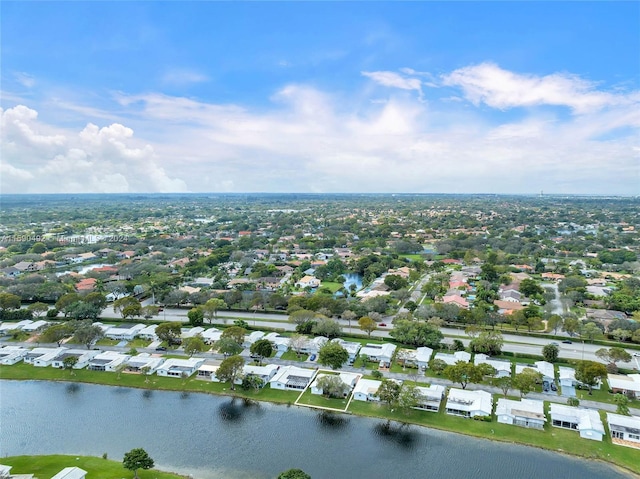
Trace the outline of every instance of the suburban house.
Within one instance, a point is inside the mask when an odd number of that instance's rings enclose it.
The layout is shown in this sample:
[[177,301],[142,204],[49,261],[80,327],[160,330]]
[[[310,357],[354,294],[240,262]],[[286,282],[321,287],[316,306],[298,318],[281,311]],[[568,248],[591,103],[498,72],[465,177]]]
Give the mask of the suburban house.
[[558,366],[558,375],[559,383],[561,387],[561,392],[563,396],[571,397],[575,397],[576,393],[574,388],[580,383],[576,380],[575,375],[575,369],[569,367],[563,366]]
[[316,374],[316,370],[301,368],[294,366],[283,366],[270,381],[271,388],[283,390],[303,390],[308,386]]
[[221,362],[222,361],[211,361],[207,360],[197,368],[197,379],[207,379],[211,380],[215,382],[219,382],[215,376]]
[[181,338],[184,339],[196,337],[197,335],[201,335],[205,330],[205,328],[198,326],[190,328],[181,328]]
[[0,348],[0,365],[12,365],[22,361],[29,351],[28,349],[11,346],[7,346]]
[[141,330],[145,329],[145,325],[141,323],[133,325],[129,324],[124,324],[111,327],[104,332],[105,337],[116,340],[124,340],[131,341],[138,335]]
[[500,398],[497,403],[496,412],[497,420],[499,423],[515,425],[530,428],[543,429],[546,419],[544,412],[544,405],[543,401],[530,399],[513,400],[504,398]]
[[404,365],[418,368],[422,370],[426,369],[433,353],[433,349],[426,347],[420,347],[414,350],[412,349],[403,349],[399,350],[396,359],[397,362]]
[[640,398],[640,374],[621,375],[619,374],[608,374],[608,378],[609,386],[614,394],[619,393],[632,395],[637,398]]
[[88,365],[90,360],[96,356],[100,352],[93,350],[72,349],[68,349],[59,353],[52,361],[51,366],[55,368],[64,368],[64,360],[69,357],[76,357],[77,361],[73,368],[74,369],[80,369],[84,368]]
[[289,349],[290,338],[282,336],[274,332],[272,332],[265,335],[262,339],[265,339],[271,342],[275,350],[285,352]]
[[377,394],[377,392],[382,382],[377,380],[365,379],[360,379],[357,383],[353,391],[353,400],[362,401],[379,401]]
[[147,326],[140,330],[138,332],[137,336],[142,339],[150,340],[154,341],[158,339],[158,338],[155,332],[157,325],[153,324]]
[[220,339],[222,335],[222,331],[216,328],[208,328],[203,331],[201,335],[205,343],[210,344],[214,343],[220,340]]
[[360,354],[366,357],[368,361],[379,362],[381,367],[390,367],[392,359],[397,346],[391,343],[375,344],[368,343],[360,349]]
[[89,360],[88,370],[101,371],[106,371],[113,372],[117,370],[117,368],[128,360],[131,356],[114,351],[104,351]]
[[151,355],[147,353],[141,353],[136,356],[130,357],[126,362],[125,371],[135,373],[142,373],[144,368],[147,368],[147,374],[149,375],[154,373],[160,365],[164,362],[163,358]]
[[329,341],[328,338],[322,336],[318,336],[311,339],[309,339],[301,349],[300,352],[306,354],[317,354],[319,350],[325,343]]
[[10,331],[15,330],[21,330],[25,327],[33,323],[33,320],[23,320],[18,322],[5,322],[0,325],[0,336],[8,335]]
[[562,404],[551,403],[550,410],[551,421],[553,426],[566,429],[577,430],[582,438],[601,441],[605,432],[598,410],[592,409],[588,409],[564,405]]
[[31,364],[38,367],[46,367],[50,366],[55,357],[59,354],[68,348],[60,347],[58,348],[34,348],[28,353],[24,356],[24,362]]
[[469,362],[471,359],[471,354],[465,351],[458,351],[452,354],[444,353],[436,353],[434,359],[439,359],[443,361],[448,365],[452,366],[456,364],[456,363],[460,361],[465,362]]
[[498,312],[501,314],[511,314],[515,311],[524,309],[524,306],[520,302],[500,300],[495,300],[494,305],[498,307]]
[[308,287],[309,288],[316,288],[320,286],[321,282],[321,281],[313,276],[307,275],[306,275],[297,282],[295,284],[296,287],[303,289]]
[[627,416],[611,413],[607,413],[607,421],[609,425],[612,441],[615,444],[640,449],[640,417],[636,416]]
[[348,397],[351,390],[353,390],[356,384],[361,377],[361,375],[359,374],[348,372],[342,372],[338,374],[327,374],[321,373],[317,374],[314,380],[311,385],[311,393],[317,395],[323,395],[323,389],[319,388],[317,384],[319,378],[326,376],[334,376],[339,377],[341,381],[349,387],[349,392],[345,393],[344,397]]
[[496,370],[496,374],[493,376],[498,378],[503,377],[510,377],[512,373],[512,364],[510,361],[502,360],[492,359],[486,354],[479,353],[475,355],[474,360],[474,364],[477,366],[481,364],[486,364],[492,366]]
[[357,342],[347,341],[340,338],[337,338],[331,341],[339,344],[349,353],[348,365],[352,365],[355,361],[361,348],[361,344]]
[[449,295],[447,295],[442,298],[442,302],[446,304],[450,303],[464,309],[469,309],[469,302],[464,298],[460,296],[453,294]]
[[173,377],[177,377],[179,378],[184,376],[188,377],[194,374],[197,369],[204,363],[204,359],[196,358],[183,359],[171,358],[167,360],[157,368],[156,373],[158,376]]
[[545,361],[537,361],[533,364],[527,364],[517,363],[515,370],[516,374],[520,374],[524,369],[529,368],[542,374],[543,381],[548,381],[550,382],[555,381],[555,372],[553,364]]
[[276,375],[281,366],[272,364],[268,364],[263,366],[249,365],[245,365],[243,368],[243,376],[252,376],[257,377],[262,380],[264,384],[269,383],[272,378]]
[[66,467],[51,478],[54,479],[85,479],[87,471],[77,467]]
[[420,386],[415,386],[420,395],[418,399],[418,405],[413,408],[417,409],[436,412],[438,411],[445,392],[445,386],[432,384],[428,387]]
[[43,320],[38,320],[33,322],[22,327],[22,331],[29,333],[31,333],[39,331],[46,327],[49,323],[47,321]]
[[485,391],[477,390],[465,390],[450,387],[446,405],[446,414],[455,415],[464,417],[485,416],[491,416],[493,405],[493,399],[491,394]]
[[249,334],[245,336],[244,340],[243,347],[248,348],[256,342],[264,337],[266,333],[261,331],[254,331]]

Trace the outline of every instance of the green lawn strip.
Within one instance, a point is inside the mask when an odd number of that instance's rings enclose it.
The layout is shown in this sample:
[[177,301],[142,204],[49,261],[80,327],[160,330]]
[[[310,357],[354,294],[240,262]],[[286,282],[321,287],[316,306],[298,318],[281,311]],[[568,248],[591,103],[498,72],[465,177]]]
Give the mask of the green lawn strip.
[[325,281],[321,282],[321,288],[327,288],[333,293],[334,293],[343,287],[343,285],[344,284],[335,282],[334,282]]
[[542,431],[498,423],[494,421],[490,423],[448,415],[444,413],[444,400],[441,406],[441,411],[437,413],[424,411],[412,410],[407,413],[396,411],[391,412],[385,405],[370,402],[352,401],[349,407],[349,412],[357,415],[375,417],[430,427],[484,438],[533,446],[595,459],[599,459],[619,465],[636,472],[640,472],[640,451],[629,448],[613,445],[609,437],[605,437],[602,442],[581,439],[578,432],[565,430],[551,426],[547,423]]
[[[95,457],[83,456],[50,455],[42,456],[11,456],[2,458],[3,464],[12,466],[11,474],[33,474],[40,479],[49,479],[66,467],[78,467],[88,472],[87,476],[94,479],[133,478],[135,473],[124,468],[122,462]],[[143,479],[182,479],[186,476],[150,469],[152,470],[138,470],[138,478]]]
[[348,398],[341,399],[331,398],[327,398],[321,395],[316,395],[311,393],[311,388],[308,388],[298,401],[297,404],[302,405],[307,405],[344,410],[348,402]]
[[297,361],[302,362],[306,361],[309,355],[307,354],[301,354],[298,358],[298,355],[293,351],[289,350],[282,355],[280,359],[285,360]]
[[400,253],[399,258],[405,258],[410,260],[414,262],[420,262],[424,260],[425,256],[418,254],[401,254]]
[[139,338],[136,338],[128,343],[126,347],[135,348],[144,348],[148,347],[151,342],[153,341]]
[[114,346],[120,343],[122,341],[107,338],[103,338],[96,342],[96,345],[101,345]]

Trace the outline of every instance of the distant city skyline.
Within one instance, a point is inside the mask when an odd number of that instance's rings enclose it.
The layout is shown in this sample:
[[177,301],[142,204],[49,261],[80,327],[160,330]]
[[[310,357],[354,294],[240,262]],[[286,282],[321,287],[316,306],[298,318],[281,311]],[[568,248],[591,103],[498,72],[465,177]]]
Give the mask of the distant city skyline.
[[640,3],[631,2],[1,2],[1,131],[0,188],[2,193],[305,192],[314,193],[437,193],[639,195],[640,191]]

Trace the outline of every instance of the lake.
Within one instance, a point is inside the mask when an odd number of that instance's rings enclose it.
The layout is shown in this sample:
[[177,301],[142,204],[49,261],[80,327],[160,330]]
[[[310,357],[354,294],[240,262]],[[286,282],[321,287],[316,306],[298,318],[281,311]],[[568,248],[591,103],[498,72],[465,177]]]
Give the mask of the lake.
[[607,465],[532,448],[488,441],[416,426],[400,427],[392,423],[388,429],[383,421],[361,417],[322,414],[309,409],[262,403],[248,404],[241,400],[204,394],[154,391],[84,384],[0,380],[0,456],[27,454],[71,454],[99,456],[106,452],[111,459],[120,460],[126,451],[141,446],[154,458],[157,467],[205,479],[271,479],[284,470],[294,467],[302,468],[315,479],[413,479],[419,477],[445,479],[544,478],[583,479],[628,478]]

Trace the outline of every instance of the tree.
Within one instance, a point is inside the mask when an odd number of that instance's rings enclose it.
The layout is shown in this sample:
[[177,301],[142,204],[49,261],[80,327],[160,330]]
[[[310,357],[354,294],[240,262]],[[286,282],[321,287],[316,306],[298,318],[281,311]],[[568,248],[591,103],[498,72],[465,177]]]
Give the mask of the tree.
[[563,323],[563,319],[560,315],[554,314],[549,317],[547,321],[547,325],[548,329],[553,331],[554,334],[557,334],[557,330],[562,327]]
[[628,362],[632,360],[632,356],[628,352],[622,348],[618,347],[613,347],[609,349],[603,348],[598,349],[595,354],[598,358],[605,361],[613,367],[609,369],[617,372],[617,362]]
[[158,315],[158,314],[160,310],[159,306],[153,305],[148,305],[143,307],[142,308],[140,314],[146,319],[150,319],[154,316]]
[[32,312],[34,317],[38,318],[43,314],[47,312],[49,308],[47,304],[41,302],[37,302],[30,305],[29,305],[27,309]]
[[[114,301],[113,308],[114,312],[119,312],[125,319],[124,313],[125,309],[130,306],[133,306],[134,308],[141,307],[139,300],[132,296],[125,296]],[[138,309],[138,313],[141,311]]]
[[417,406],[423,397],[419,390],[413,385],[403,384],[400,390],[400,393],[397,400],[397,407],[402,410],[406,411]]
[[205,304],[201,306],[204,316],[209,322],[211,324],[215,318],[217,320],[217,312],[221,309],[226,307],[226,303],[221,299],[213,298],[208,300]]
[[403,320],[395,322],[393,330],[389,333],[391,337],[404,344],[416,346],[416,347],[427,346],[433,348],[437,348],[444,335],[435,327],[427,323],[415,321]]
[[351,321],[357,317],[356,313],[350,310],[345,310],[341,315],[342,319],[347,320],[349,328],[351,328]]
[[4,312],[4,311],[14,309],[19,309],[21,304],[20,296],[14,294],[4,292],[0,294],[0,310]]
[[444,370],[444,375],[453,382],[460,383],[462,389],[466,389],[467,383],[477,383],[481,381],[483,376],[482,372],[478,367],[471,363],[462,361],[458,361],[455,365],[447,366]]
[[243,358],[237,355],[235,355],[227,358],[222,361],[216,373],[216,377],[222,382],[231,382],[231,390],[235,390],[235,382],[237,378],[242,372],[245,363]]
[[509,391],[513,386],[513,379],[509,376],[502,376],[504,377],[495,378],[493,381],[493,385],[501,389],[503,393],[505,398],[508,396]]
[[611,335],[615,340],[620,342],[624,342],[630,338],[631,338],[633,334],[632,331],[620,328],[617,328],[612,331]]
[[334,342],[326,342],[320,349],[318,355],[318,361],[320,364],[329,366],[333,369],[339,369],[349,360],[349,354],[347,350],[339,344]]
[[618,393],[614,395],[613,400],[617,404],[616,412],[617,414],[626,415],[630,415],[629,406],[630,400],[627,396],[623,394]]
[[301,309],[294,312],[289,315],[289,320],[294,323],[298,325],[302,324],[306,322],[315,320],[316,316],[317,316],[316,312],[304,309]]
[[263,379],[258,376],[250,374],[243,377],[241,385],[242,389],[247,390],[258,390],[263,387],[265,383]]
[[261,339],[251,344],[250,351],[252,355],[258,356],[260,363],[261,363],[263,359],[271,356],[273,352],[273,345],[269,340],[265,339]]
[[546,344],[542,349],[542,353],[544,360],[551,363],[555,362],[558,358],[559,354],[559,349],[557,345],[553,344]]
[[73,375],[73,368],[77,363],[79,359],[78,356],[68,356],[63,359],[63,368],[70,371],[70,374]]
[[312,332],[317,335],[325,336],[331,339],[337,337],[341,334],[341,329],[340,325],[337,321],[327,318],[323,318],[321,317],[312,328]]
[[393,380],[387,379],[383,379],[377,391],[376,395],[380,400],[381,402],[385,403],[389,406],[392,407],[397,404],[400,396],[401,386],[399,382]]
[[368,334],[368,337],[370,337],[372,332],[376,330],[377,328],[377,324],[371,317],[367,316],[364,316],[359,319],[358,323],[360,329]]
[[153,460],[144,449],[140,448],[135,448],[125,454],[123,460],[123,467],[129,470],[134,471],[134,476],[136,479],[138,478],[137,471],[139,469],[144,469],[145,470],[150,469],[155,465]]
[[76,293],[68,293],[63,295],[59,298],[55,304],[56,309],[63,312],[64,316],[67,317],[69,313],[69,307],[73,304],[81,300],[80,296]]
[[535,280],[531,279],[523,279],[520,284],[519,291],[524,295],[528,297],[541,296],[544,294],[544,290]]
[[104,336],[103,330],[99,326],[87,324],[80,327],[75,331],[75,337],[77,341],[86,346],[87,349],[89,349],[100,339]]
[[472,352],[477,353],[481,353],[491,355],[500,355],[504,341],[501,333],[494,331],[484,331],[476,338],[471,341],[469,346]]
[[106,296],[103,293],[95,291],[90,293],[83,297],[83,301],[92,305],[101,310],[105,308],[107,304]]
[[228,337],[222,337],[215,345],[218,353],[223,354],[226,356],[233,356],[239,354],[244,348],[233,339]]
[[589,322],[584,324],[580,329],[580,335],[587,340],[592,341],[596,338],[601,337],[603,334],[601,329],[593,322]]
[[429,361],[428,365],[430,369],[438,375],[440,375],[446,368],[448,366],[446,362],[441,359],[433,359]]
[[232,326],[225,329],[224,330],[221,335],[221,338],[226,338],[230,339],[234,341],[239,345],[243,344],[246,331],[245,329],[237,326]]
[[576,380],[589,387],[589,395],[592,395],[593,386],[597,385],[607,374],[607,368],[602,364],[597,362],[584,360],[585,361],[578,361],[575,370],[575,376]]
[[539,372],[532,368],[524,368],[522,372],[518,374],[516,374],[513,381],[513,385],[515,388],[520,390],[521,398],[527,394],[535,389],[535,385],[542,380],[542,376]]
[[169,345],[176,343],[179,339],[181,334],[181,327],[182,323],[178,322],[166,322],[158,325],[155,330],[155,333],[160,340],[165,342]]
[[316,382],[316,387],[321,390],[323,395],[327,397],[338,398],[342,398],[350,391],[350,387],[341,380],[339,376],[333,375],[321,375]]
[[204,313],[200,307],[196,307],[189,310],[187,314],[188,320],[189,318],[189,323],[193,326],[201,326],[204,322]]
[[299,357],[302,349],[304,348],[307,342],[307,337],[300,334],[294,333],[290,338],[290,342],[289,344],[291,349],[295,352],[297,357]]
[[408,287],[408,280],[398,275],[391,274],[386,276],[384,280],[384,284],[390,288],[390,289],[395,291],[404,288]]
[[567,332],[570,336],[574,336],[580,329],[580,321],[576,318],[569,317],[564,320],[563,325],[562,327],[563,331]]
[[73,327],[67,323],[61,324],[55,324],[50,326],[46,329],[43,332],[40,336],[38,341],[42,343],[51,343],[55,342],[60,347],[64,339],[68,337],[73,335]]
[[183,343],[183,348],[186,354],[193,357],[193,354],[202,352],[206,350],[206,345],[203,339],[200,335],[196,335],[196,336],[185,339]]
[[124,319],[137,317],[142,316],[142,307],[140,303],[135,304],[130,304],[121,309],[121,314]]
[[580,403],[579,399],[578,399],[575,397],[571,397],[567,399],[567,405],[574,407],[578,407]]
[[280,474],[277,479],[311,479],[311,476],[304,472],[303,470],[299,469],[290,469],[281,473]]

